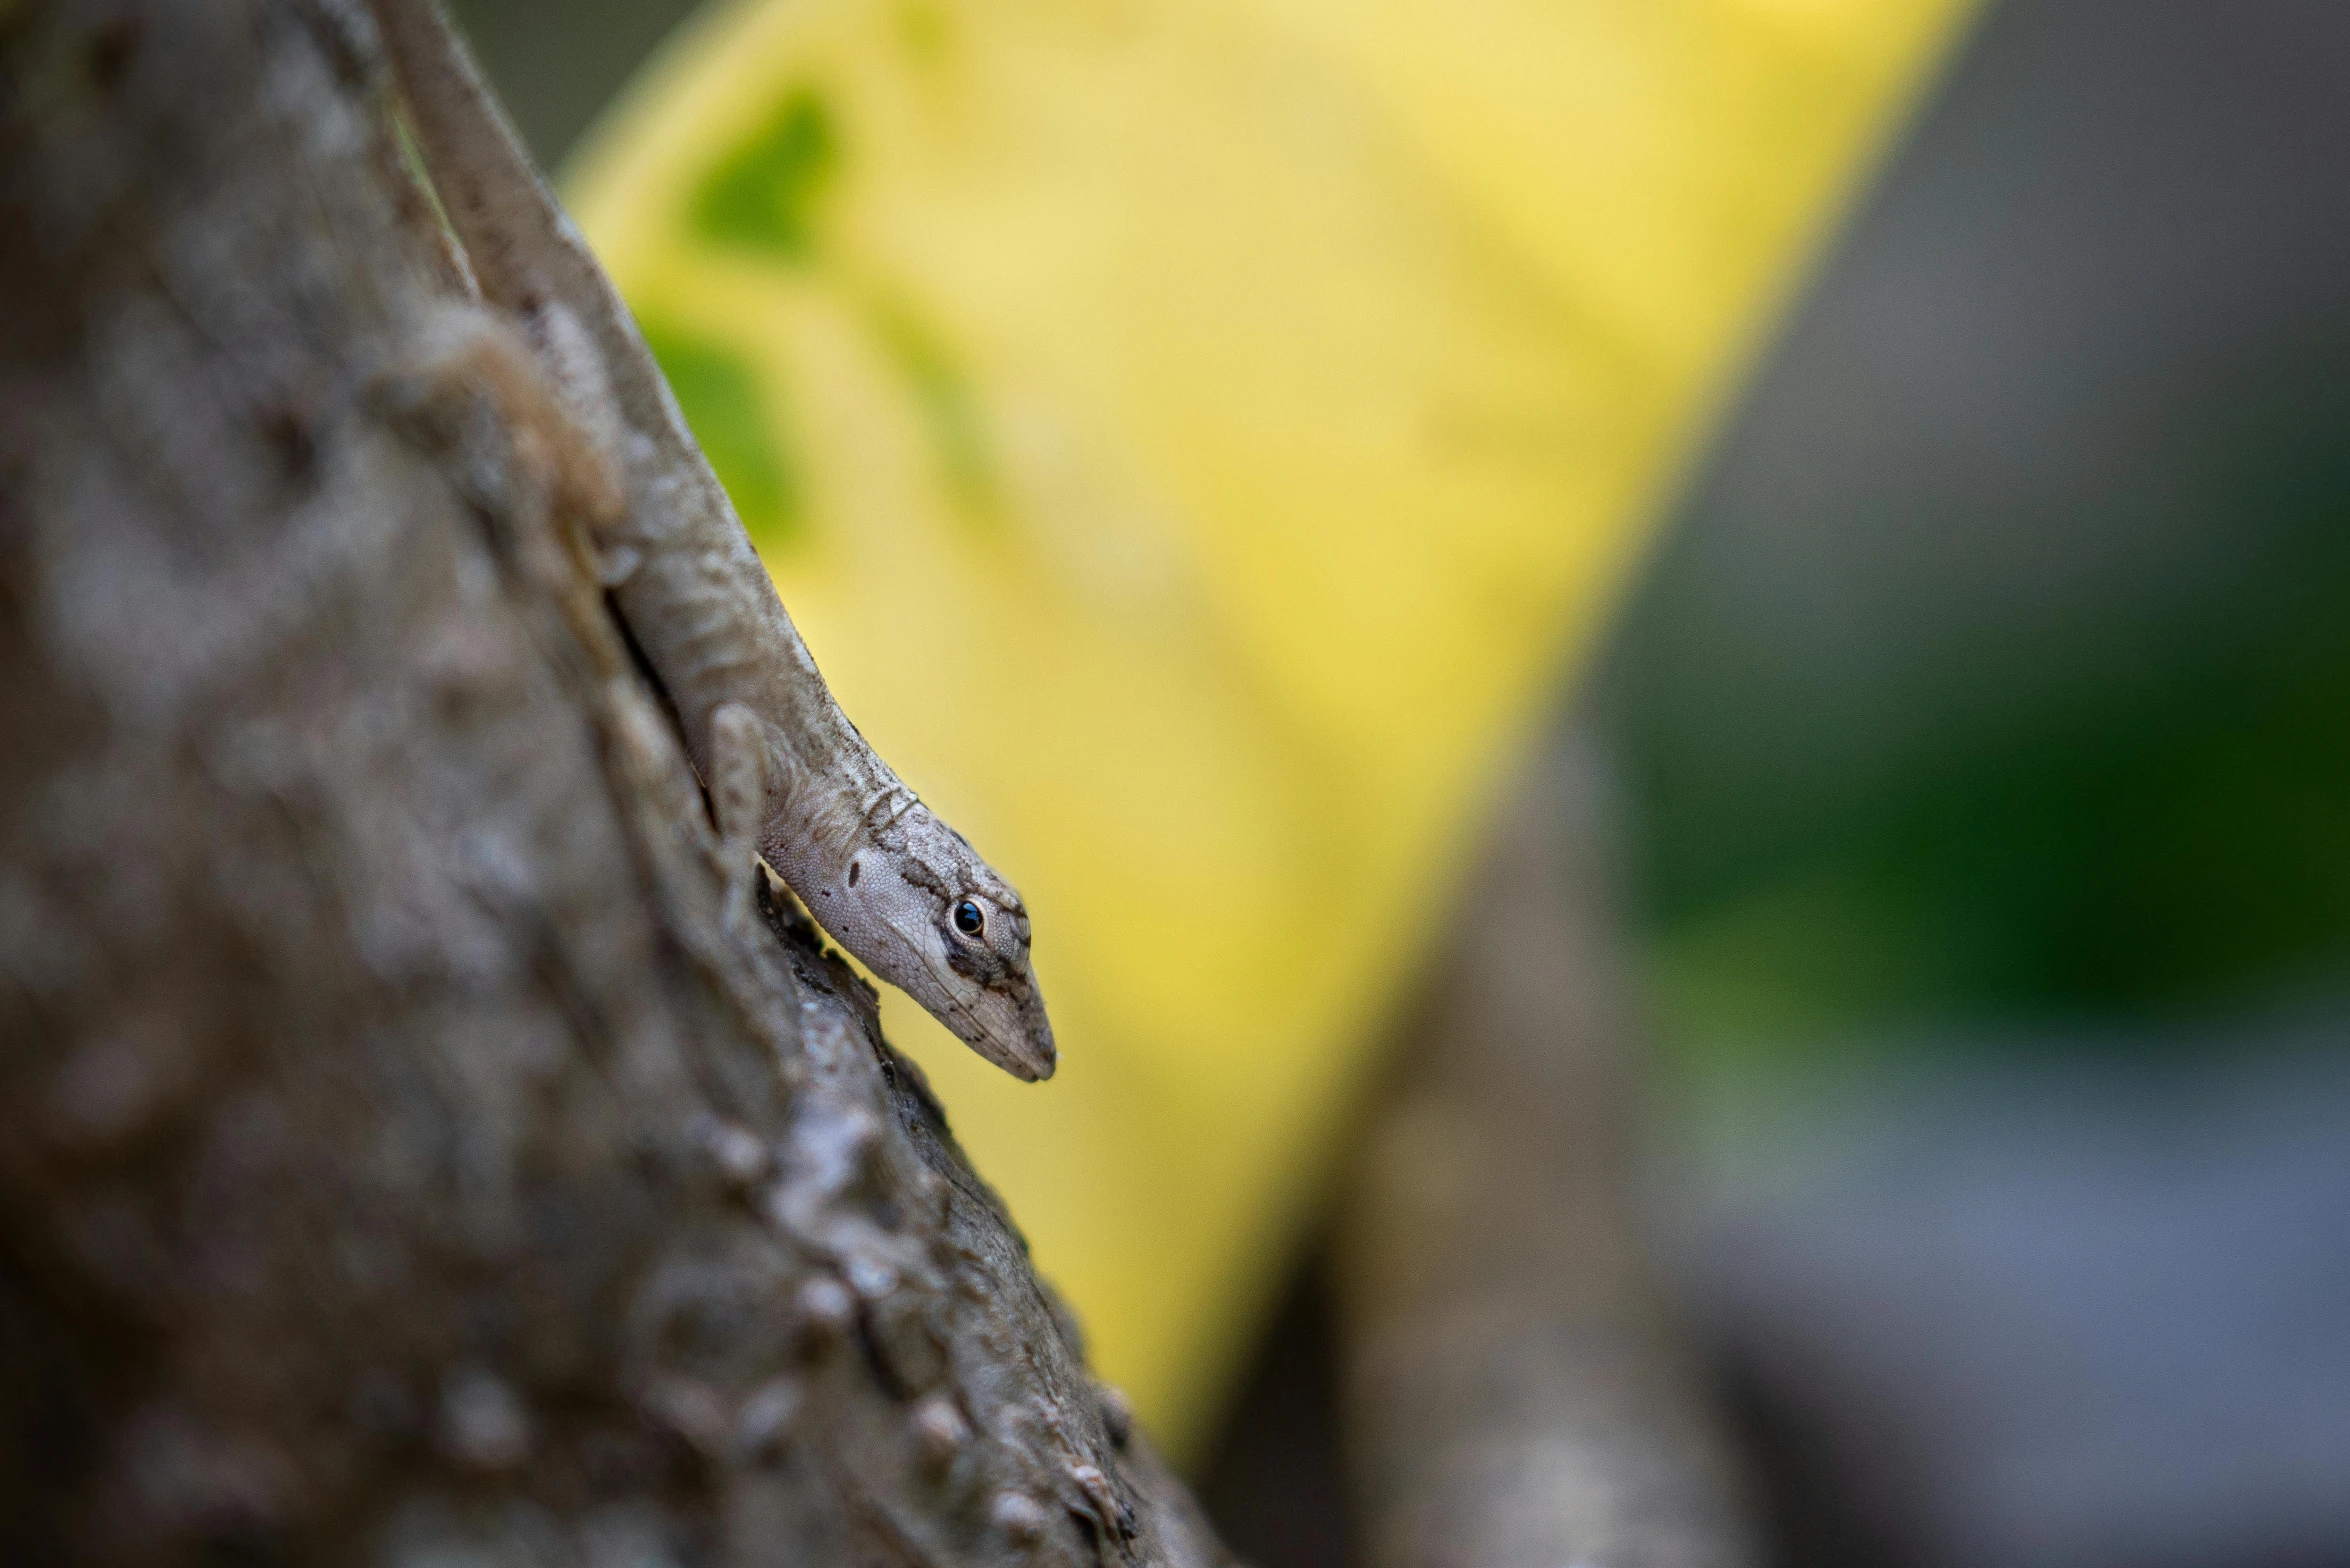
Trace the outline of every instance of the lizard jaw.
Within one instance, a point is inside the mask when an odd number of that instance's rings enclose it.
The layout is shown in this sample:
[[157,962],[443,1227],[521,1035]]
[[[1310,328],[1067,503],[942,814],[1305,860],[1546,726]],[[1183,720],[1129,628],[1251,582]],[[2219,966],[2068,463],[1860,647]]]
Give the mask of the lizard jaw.
[[990,988],[978,991],[974,1000],[965,1000],[970,984],[957,976],[942,976],[924,954],[941,1005],[932,1006],[927,998],[917,998],[958,1037],[985,1059],[1023,1081],[1038,1082],[1051,1078],[1057,1068],[1057,1048],[1041,1005],[1027,1006],[1007,991]]

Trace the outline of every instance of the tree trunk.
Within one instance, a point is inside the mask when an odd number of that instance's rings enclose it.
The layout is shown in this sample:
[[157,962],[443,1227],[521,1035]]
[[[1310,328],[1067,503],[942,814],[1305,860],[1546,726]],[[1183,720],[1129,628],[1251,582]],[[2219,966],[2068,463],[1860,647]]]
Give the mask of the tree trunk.
[[1084,1367],[1077,1335],[914,1071],[880,1039],[874,1000],[786,906],[755,933],[725,928],[713,834],[675,736],[554,514],[543,471],[492,402],[419,362],[419,335],[457,288],[431,209],[400,158],[374,32],[355,0],[0,0],[0,1559],[13,1563],[739,1564],[1221,1561],[1189,1501]]
[[1362,1534],[1372,1568],[1748,1568],[1758,1557],[1726,1438],[1642,1256],[1629,1192],[1634,1052],[1608,889],[1601,785],[1588,753],[1546,751],[1495,828],[1486,863],[1470,880],[1393,1087],[1379,1101],[1345,1178],[1337,1246],[1347,1431]]

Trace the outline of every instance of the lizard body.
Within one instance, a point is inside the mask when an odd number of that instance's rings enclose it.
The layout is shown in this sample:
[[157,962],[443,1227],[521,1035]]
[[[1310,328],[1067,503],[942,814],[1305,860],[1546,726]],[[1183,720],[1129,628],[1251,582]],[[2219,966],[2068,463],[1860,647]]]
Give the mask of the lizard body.
[[598,536],[616,608],[676,712],[689,755],[708,789],[728,860],[730,912],[747,913],[757,857],[764,857],[832,937],[880,977],[903,989],[982,1056],[1024,1080],[1049,1078],[1057,1062],[1052,1032],[1030,965],[1030,919],[1018,893],[876,756],[832,697],[618,293],[533,167],[435,0],[373,0],[373,8],[431,180],[486,303],[512,317],[556,400],[598,448],[618,455],[621,506]]

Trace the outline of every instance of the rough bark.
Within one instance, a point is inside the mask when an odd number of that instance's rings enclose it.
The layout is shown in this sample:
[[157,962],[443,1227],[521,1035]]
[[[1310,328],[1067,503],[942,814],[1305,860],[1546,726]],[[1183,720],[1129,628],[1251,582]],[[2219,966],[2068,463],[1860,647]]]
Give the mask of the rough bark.
[[873,998],[783,909],[760,931],[727,930],[704,801],[549,497],[545,469],[491,401],[414,363],[415,335],[453,293],[451,265],[386,125],[384,76],[364,10],[346,0],[0,0],[0,1494],[0,1559],[12,1563],[355,1562],[398,1564],[1217,1562],[1222,1556],[1181,1491],[1085,1370],[1077,1337],[914,1071],[881,1041]]
[[1728,1448],[1642,1257],[1630,1199],[1633,1039],[1607,895],[1601,789],[1586,753],[1546,751],[1498,825],[1401,1056],[1399,1079],[1381,1099],[1345,1179],[1338,1243],[1347,1437],[1362,1538],[1375,1568],[1742,1568],[1757,1561]]

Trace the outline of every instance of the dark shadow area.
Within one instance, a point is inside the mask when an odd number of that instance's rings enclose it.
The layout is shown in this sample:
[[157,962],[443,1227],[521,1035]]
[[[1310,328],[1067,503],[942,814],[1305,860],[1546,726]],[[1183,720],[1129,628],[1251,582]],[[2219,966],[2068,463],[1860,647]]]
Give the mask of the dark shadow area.
[[1195,1482],[1196,1494],[1224,1539],[1240,1558],[1261,1568],[1347,1568],[1358,1559],[1350,1532],[1338,1437],[1339,1373],[1326,1248],[1317,1242],[1297,1268]]
[[541,165],[554,170],[636,70],[697,7],[696,0],[566,0],[559,6],[540,0],[443,0],[464,30],[485,71],[494,79],[508,112]]

